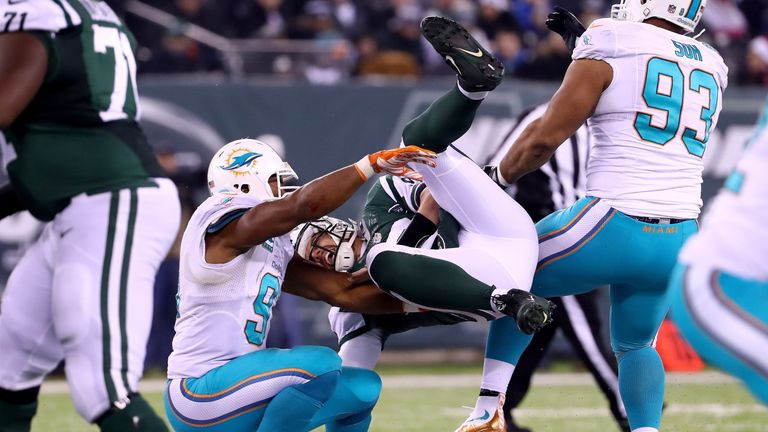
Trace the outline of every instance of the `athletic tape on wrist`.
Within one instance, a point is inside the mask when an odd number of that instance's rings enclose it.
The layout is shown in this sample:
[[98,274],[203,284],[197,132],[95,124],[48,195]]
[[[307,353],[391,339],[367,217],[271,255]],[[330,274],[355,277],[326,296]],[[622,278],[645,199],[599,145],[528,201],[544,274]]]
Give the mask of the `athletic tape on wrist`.
[[361,160],[354,164],[354,166],[361,177],[365,182],[376,173],[372,165],[368,154],[361,159]]

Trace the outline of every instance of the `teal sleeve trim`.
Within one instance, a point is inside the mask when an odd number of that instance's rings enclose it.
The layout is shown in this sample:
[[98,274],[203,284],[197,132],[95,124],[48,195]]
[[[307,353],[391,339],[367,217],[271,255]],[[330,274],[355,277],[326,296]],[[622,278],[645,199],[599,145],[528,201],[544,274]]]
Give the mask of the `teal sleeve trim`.
[[234,210],[226,214],[214,223],[210,224],[206,230],[207,234],[214,234],[224,229],[227,225],[240,217],[250,209],[244,208]]

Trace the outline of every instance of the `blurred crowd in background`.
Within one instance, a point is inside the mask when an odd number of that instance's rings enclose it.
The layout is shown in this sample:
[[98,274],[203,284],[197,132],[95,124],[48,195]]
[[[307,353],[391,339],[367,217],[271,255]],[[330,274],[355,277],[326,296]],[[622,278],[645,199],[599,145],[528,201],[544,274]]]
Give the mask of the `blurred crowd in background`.
[[[419,31],[419,22],[425,15],[439,15],[452,17],[471,29],[475,37],[489,46],[506,65],[508,75],[522,79],[555,80],[560,79],[570,60],[562,41],[543,26],[547,15],[556,4],[574,12],[587,24],[595,19],[609,15],[611,4],[619,0],[114,0],[116,8],[123,11],[141,46],[139,57],[141,73],[162,73],[227,72],[228,64],[221,50],[189,37],[189,23],[229,39],[259,39],[263,44],[244,58],[246,75],[265,75],[304,80],[319,84],[333,84],[350,79],[417,78],[426,75],[450,73],[436,54],[425,46]],[[707,30],[699,38],[719,49],[730,67],[732,83],[748,85],[768,85],[768,0],[709,0],[701,27]],[[131,3],[140,2],[173,15],[172,24],[161,25],[132,13]],[[286,40],[294,44],[277,44]]]

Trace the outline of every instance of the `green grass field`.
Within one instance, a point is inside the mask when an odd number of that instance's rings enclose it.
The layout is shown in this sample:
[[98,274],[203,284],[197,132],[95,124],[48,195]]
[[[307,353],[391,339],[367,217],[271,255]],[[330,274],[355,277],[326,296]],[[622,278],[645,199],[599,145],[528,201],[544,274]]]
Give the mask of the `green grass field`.
[[[371,430],[375,432],[403,431],[438,432],[453,431],[468,414],[470,410],[461,406],[473,404],[477,389],[473,384],[478,371],[475,367],[399,368],[385,368],[380,372],[385,381],[384,391],[374,414],[374,420]],[[713,384],[702,383],[707,379],[693,379],[697,383],[683,382],[672,382],[667,385],[667,406],[662,427],[665,432],[703,431],[756,432],[768,430],[768,411],[754,400],[739,384],[716,378]],[[570,373],[571,380],[563,384],[556,384],[561,375],[542,375],[539,383],[534,385],[518,414],[519,423],[531,427],[536,431],[600,432],[618,430],[610,417],[603,397],[584,375]],[[98,429],[83,422],[75,412],[68,395],[59,391],[48,391],[44,389],[38,414],[33,424],[32,432],[65,431],[97,431]],[[158,391],[143,391],[145,396],[162,413],[162,394]],[[157,388],[162,382],[155,381],[152,387]]]

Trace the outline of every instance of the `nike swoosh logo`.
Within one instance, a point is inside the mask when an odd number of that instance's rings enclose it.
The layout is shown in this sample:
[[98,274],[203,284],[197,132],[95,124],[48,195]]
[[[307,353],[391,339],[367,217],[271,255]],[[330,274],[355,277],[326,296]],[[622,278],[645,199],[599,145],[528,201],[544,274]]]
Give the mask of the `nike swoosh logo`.
[[8,0],[8,4],[11,5],[13,5],[25,2],[26,0]]
[[477,421],[488,420],[490,417],[490,412],[489,414],[488,410],[484,410],[484,415],[482,416],[467,420],[467,422],[473,422]]
[[454,68],[461,77],[461,72],[457,65],[451,56],[446,55],[445,57],[447,61],[448,61],[452,64]]
[[482,57],[483,54],[481,49],[479,47],[476,52],[469,51],[465,49],[459,48],[457,47],[456,49],[470,55],[478,58]]

